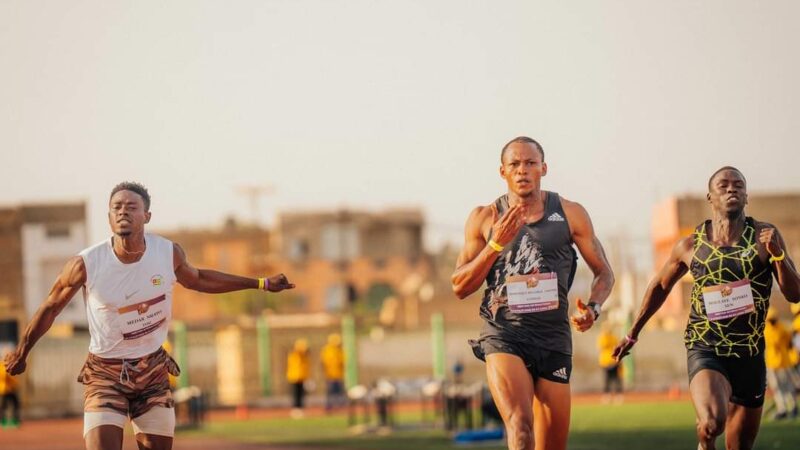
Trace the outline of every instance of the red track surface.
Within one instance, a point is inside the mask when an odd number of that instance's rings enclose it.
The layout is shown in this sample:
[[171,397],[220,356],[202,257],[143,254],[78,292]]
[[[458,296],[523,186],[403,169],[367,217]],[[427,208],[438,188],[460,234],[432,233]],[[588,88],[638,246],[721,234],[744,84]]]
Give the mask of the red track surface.
[[[0,429],[0,450],[84,450],[82,435],[82,418],[25,421],[18,430]],[[184,437],[179,434],[175,441],[174,450],[214,450],[218,449],[235,450],[289,450],[294,447],[271,446],[233,443],[226,441]],[[669,395],[664,393],[626,393],[625,402],[688,400],[686,393]],[[275,409],[252,409],[247,412],[247,417],[256,419],[271,418],[285,418],[289,415],[287,409],[277,408]],[[231,410],[217,410],[209,412],[208,421],[224,421],[237,420],[237,411]],[[573,396],[574,404],[586,404],[599,403],[602,398],[599,394]],[[125,436],[124,450],[137,450],[133,436],[128,429]],[[419,403],[403,403],[397,409],[410,411],[419,410]],[[320,408],[309,408],[306,415],[315,416],[325,414]],[[242,415],[243,411],[239,410],[238,415]]]

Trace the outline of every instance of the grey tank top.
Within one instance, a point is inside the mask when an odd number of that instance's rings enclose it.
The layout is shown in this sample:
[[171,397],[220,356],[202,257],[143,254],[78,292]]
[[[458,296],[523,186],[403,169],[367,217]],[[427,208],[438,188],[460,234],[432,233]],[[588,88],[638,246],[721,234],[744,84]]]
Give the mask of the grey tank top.
[[[546,192],[543,218],[535,222],[523,225],[512,242],[507,245],[496,260],[486,278],[487,287],[480,308],[480,315],[486,321],[480,337],[496,337],[521,345],[527,345],[571,355],[572,351],[571,332],[568,317],[568,293],[573,281],[577,265],[577,255],[574,249],[569,226],[558,193]],[[508,309],[505,283],[506,277],[525,274],[555,272],[558,279],[559,308],[547,311],[521,314],[513,313]],[[494,201],[500,216],[509,209],[507,194]]]

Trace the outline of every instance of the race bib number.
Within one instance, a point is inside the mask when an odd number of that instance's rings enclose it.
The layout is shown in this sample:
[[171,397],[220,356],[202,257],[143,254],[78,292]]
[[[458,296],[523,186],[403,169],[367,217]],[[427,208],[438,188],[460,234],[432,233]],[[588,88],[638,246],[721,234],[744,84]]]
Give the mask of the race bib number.
[[753,312],[755,308],[751,287],[748,279],[745,279],[727,284],[705,287],[702,295],[706,310],[709,321],[717,321]]
[[506,278],[506,289],[508,300],[508,306],[511,312],[518,313],[533,313],[557,309],[559,305],[558,288],[558,282],[556,273],[552,272],[548,273],[540,273],[528,275],[517,275]]
[[167,308],[166,295],[162,295],[153,299],[125,306],[117,310],[120,316],[121,331],[125,340],[137,339],[154,331],[165,324],[167,316]]

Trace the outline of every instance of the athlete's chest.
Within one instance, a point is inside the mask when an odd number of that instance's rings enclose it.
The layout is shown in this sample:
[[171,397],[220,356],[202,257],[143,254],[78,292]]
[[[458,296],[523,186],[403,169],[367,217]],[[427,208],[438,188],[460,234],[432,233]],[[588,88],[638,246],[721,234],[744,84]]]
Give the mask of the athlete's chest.
[[171,269],[168,264],[148,264],[147,266],[131,267],[107,267],[99,270],[95,281],[89,290],[93,301],[100,305],[111,308],[115,308],[150,300],[170,294],[172,289],[171,274],[167,271]]

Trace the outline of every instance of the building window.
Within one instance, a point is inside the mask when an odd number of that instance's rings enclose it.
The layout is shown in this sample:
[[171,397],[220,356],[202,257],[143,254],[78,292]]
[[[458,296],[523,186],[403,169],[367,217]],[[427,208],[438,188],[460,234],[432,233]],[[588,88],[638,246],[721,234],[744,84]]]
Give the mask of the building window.
[[321,254],[322,258],[335,261],[350,260],[358,256],[359,252],[359,247],[358,230],[354,224],[346,224],[332,223],[324,226],[321,235]]
[[325,311],[333,313],[342,311],[344,307],[347,290],[345,286],[341,284],[335,284],[327,287],[325,293]]
[[290,260],[297,262],[307,259],[309,250],[307,241],[300,239],[292,239],[289,244],[288,252]]
[[70,225],[63,223],[59,223],[55,224],[47,224],[45,228],[46,235],[48,239],[66,239],[70,237],[71,232]]

